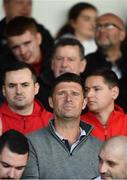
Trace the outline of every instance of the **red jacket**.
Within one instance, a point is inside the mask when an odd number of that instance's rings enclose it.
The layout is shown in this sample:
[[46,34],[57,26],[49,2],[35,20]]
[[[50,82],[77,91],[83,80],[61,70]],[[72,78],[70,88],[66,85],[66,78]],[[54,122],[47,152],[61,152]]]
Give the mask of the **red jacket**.
[[0,115],[2,123],[2,132],[4,132],[10,129],[14,129],[19,131],[24,134],[26,134],[44,127],[47,125],[49,120],[52,116],[52,114],[44,109],[42,105],[37,101],[34,101],[34,109],[31,115],[20,115],[16,113],[11,110],[6,101],[0,108]]
[[108,139],[113,136],[123,135],[127,136],[127,115],[125,115],[123,111],[119,106],[115,105],[115,109],[111,114],[107,121],[106,125],[105,126],[101,124],[101,123],[95,116],[92,112],[88,112],[88,113],[82,115],[81,118],[83,121],[87,122],[92,125],[93,125],[94,129],[93,127],[92,135],[103,141],[107,140]]

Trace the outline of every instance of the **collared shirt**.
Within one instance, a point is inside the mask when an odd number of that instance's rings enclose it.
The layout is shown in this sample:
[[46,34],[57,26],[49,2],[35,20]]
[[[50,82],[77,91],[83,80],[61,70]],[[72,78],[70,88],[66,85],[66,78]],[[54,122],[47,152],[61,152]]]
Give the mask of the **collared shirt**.
[[76,141],[77,142],[74,142],[71,146],[68,141],[68,140],[63,138],[58,132],[57,133],[55,129],[55,131],[56,135],[63,141],[70,152],[70,154],[73,150],[78,144],[81,140],[86,134],[85,130],[83,130],[80,126],[80,135]]

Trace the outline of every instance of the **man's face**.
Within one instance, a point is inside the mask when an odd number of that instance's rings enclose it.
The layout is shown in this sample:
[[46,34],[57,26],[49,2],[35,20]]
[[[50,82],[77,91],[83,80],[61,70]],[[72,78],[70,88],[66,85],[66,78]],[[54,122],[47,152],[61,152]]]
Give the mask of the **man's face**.
[[1,154],[0,155],[0,178],[3,179],[20,179],[26,166],[28,158],[28,153],[22,155],[15,153],[11,152],[8,148],[8,147],[5,146]]
[[105,148],[102,150],[101,151],[99,155],[99,171],[102,179],[110,180],[115,179],[127,179],[127,164],[125,164],[125,160],[123,159],[126,157],[123,157],[122,152],[119,151],[119,147],[115,147],[117,148],[115,149],[111,147],[107,147],[109,148]]
[[89,39],[94,38],[95,32],[96,23],[97,13],[95,10],[91,9],[86,9],[88,10],[82,10],[80,14],[77,19],[72,21],[72,24],[71,22],[73,29],[74,27],[75,35],[80,36],[84,39],[86,40]]
[[98,19],[97,25],[96,36],[96,40],[99,46],[104,47],[106,47],[119,46],[121,42],[125,37],[125,33],[123,28],[119,21],[114,17],[113,17],[109,15],[105,16],[103,16]]
[[26,31],[24,34],[15,36],[12,36],[8,38],[8,44],[13,53],[17,58],[18,60],[23,61],[29,64],[35,63],[36,62],[40,60],[41,54],[40,49],[41,37],[39,33],[31,33],[30,31]]
[[104,78],[100,76],[91,76],[87,78],[86,77],[85,85],[85,89],[87,100],[87,105],[90,111],[97,113],[99,113],[107,110],[114,107],[114,98],[115,100],[118,94],[118,90],[117,87],[109,87],[109,85],[104,82]]
[[11,20],[13,18],[17,16],[24,16],[28,17],[31,16],[32,10],[32,0],[8,0],[4,5],[5,14],[7,18],[7,20]]
[[82,110],[86,105],[86,100],[84,99],[82,87],[77,83],[73,82],[60,82],[56,87],[53,94],[53,96],[49,101],[52,108],[53,106],[54,113],[57,118],[64,119],[72,119],[74,120],[81,117],[80,116]]
[[13,109],[14,112],[16,112],[19,110],[25,109],[29,109],[29,108],[33,107],[33,101],[35,96],[38,92],[39,87],[37,83],[34,83],[34,80],[32,79],[32,75],[29,69],[25,68],[21,70],[11,71],[7,72],[5,78],[5,82],[3,88],[3,93],[6,98],[9,105],[11,109]]
[[79,75],[80,73],[84,71],[85,67],[85,59],[81,60],[79,47],[77,46],[73,46],[68,45],[60,47],[57,48],[53,58],[52,61],[52,70],[54,74],[55,77],[61,76],[60,75],[65,73],[68,72],[74,73]]

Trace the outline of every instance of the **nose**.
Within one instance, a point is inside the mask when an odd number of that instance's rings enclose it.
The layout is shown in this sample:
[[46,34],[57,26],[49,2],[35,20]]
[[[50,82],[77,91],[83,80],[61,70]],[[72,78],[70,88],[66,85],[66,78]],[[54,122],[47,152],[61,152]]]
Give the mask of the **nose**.
[[99,165],[99,172],[102,173],[106,173],[108,168],[109,167],[105,164],[107,163],[102,163],[100,164]]
[[94,95],[94,91],[92,89],[88,89],[90,90],[87,90],[86,94],[87,98],[95,96]]
[[8,174],[9,178],[17,178],[15,176],[15,172],[14,168],[10,168],[9,173]]
[[21,94],[22,90],[21,85],[17,85],[16,88],[16,92],[17,94]]
[[66,94],[66,100],[67,102],[71,102],[72,101],[72,97],[71,94]]
[[19,49],[20,50],[20,54],[23,55],[24,55],[26,51],[26,47],[23,45],[21,45]]
[[61,65],[63,67],[67,67],[68,65],[68,59],[65,57],[64,57],[62,62]]

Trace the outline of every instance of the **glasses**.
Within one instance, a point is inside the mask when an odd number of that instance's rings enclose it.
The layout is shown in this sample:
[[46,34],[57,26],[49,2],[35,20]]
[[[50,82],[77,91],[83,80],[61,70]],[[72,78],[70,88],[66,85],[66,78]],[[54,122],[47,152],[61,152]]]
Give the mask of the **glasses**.
[[98,31],[102,29],[103,28],[108,29],[106,30],[110,30],[114,28],[114,27],[120,30],[124,30],[123,29],[115,24],[111,23],[107,23],[105,24],[98,24],[96,27],[97,32]]

